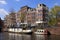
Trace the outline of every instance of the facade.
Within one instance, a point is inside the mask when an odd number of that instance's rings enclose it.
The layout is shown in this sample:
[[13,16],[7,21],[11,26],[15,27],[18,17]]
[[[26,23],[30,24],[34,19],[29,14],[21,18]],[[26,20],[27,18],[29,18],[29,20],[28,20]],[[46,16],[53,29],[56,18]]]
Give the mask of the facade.
[[[19,26],[22,24],[27,24],[27,26],[34,26],[42,27],[43,25],[47,25],[48,19],[48,9],[46,5],[42,4],[38,4],[37,8],[33,8],[26,6],[21,7],[21,9],[16,13],[14,13],[7,15],[5,19],[7,21],[5,21],[7,26],[10,25],[15,25],[17,22],[18,27]],[[38,26],[38,25],[39,25],[40,26]]]
[[17,16],[17,23],[18,27],[21,23],[25,23],[26,25],[27,21],[27,15],[28,9],[31,7],[25,6],[20,8],[22,9],[18,11]]
[[6,17],[4,19],[4,25],[7,26],[10,24],[9,17],[7,14]]
[[14,25],[16,25],[16,14],[14,13],[10,13],[8,16],[7,14],[5,18],[4,25],[7,25],[5,26],[10,27]]
[[34,26],[35,24],[36,18],[36,14],[35,16],[36,12],[36,9],[32,8],[30,9],[28,9],[27,17],[27,21],[28,25]]
[[[23,7],[21,7],[20,13],[20,17],[21,23],[26,23],[27,21],[27,15],[28,9],[31,7],[25,6]],[[22,17],[22,18],[21,19],[21,17]]]
[[[24,6],[24,8],[23,6],[19,12],[18,10],[17,16],[17,20],[19,23],[19,24],[23,23],[28,24],[27,26],[31,25],[35,23],[35,17],[36,9],[28,7],[29,6]],[[23,16],[25,17],[21,19],[22,16]]]
[[36,9],[36,13],[37,11],[36,16],[36,21],[37,25],[39,25],[41,27],[47,27],[48,19],[48,7],[47,9],[46,5],[42,4],[38,4],[37,8]]

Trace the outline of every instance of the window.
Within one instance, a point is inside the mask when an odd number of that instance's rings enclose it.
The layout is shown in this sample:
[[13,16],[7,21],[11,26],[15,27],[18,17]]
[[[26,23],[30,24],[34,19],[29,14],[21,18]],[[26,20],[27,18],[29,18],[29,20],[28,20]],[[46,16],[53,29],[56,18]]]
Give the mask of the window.
[[42,30],[41,32],[43,32]]
[[41,7],[41,4],[40,5]]
[[60,18],[60,13],[59,11],[57,17]]
[[42,14],[38,14],[38,16],[42,16]]
[[38,12],[42,12],[44,10],[38,10]]

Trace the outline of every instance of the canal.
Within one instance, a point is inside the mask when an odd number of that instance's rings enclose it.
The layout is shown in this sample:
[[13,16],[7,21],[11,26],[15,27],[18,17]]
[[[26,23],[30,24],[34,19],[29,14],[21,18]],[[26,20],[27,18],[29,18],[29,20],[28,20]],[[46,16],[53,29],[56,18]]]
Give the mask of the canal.
[[49,35],[51,36],[43,35],[34,35],[26,34],[22,34],[10,33],[0,33],[0,40],[60,40],[60,36],[58,35]]

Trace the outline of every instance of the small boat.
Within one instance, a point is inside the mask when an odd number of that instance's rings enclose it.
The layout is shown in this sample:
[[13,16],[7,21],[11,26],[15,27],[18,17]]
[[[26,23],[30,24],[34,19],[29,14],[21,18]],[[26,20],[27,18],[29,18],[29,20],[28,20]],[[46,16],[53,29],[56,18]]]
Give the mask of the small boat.
[[38,29],[33,33],[36,34],[48,34],[46,29]]

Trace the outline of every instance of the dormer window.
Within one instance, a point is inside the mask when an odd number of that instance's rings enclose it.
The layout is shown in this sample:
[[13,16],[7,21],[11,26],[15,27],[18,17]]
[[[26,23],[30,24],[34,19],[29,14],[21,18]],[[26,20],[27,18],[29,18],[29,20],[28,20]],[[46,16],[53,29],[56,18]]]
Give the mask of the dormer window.
[[41,4],[40,5],[41,7]]

